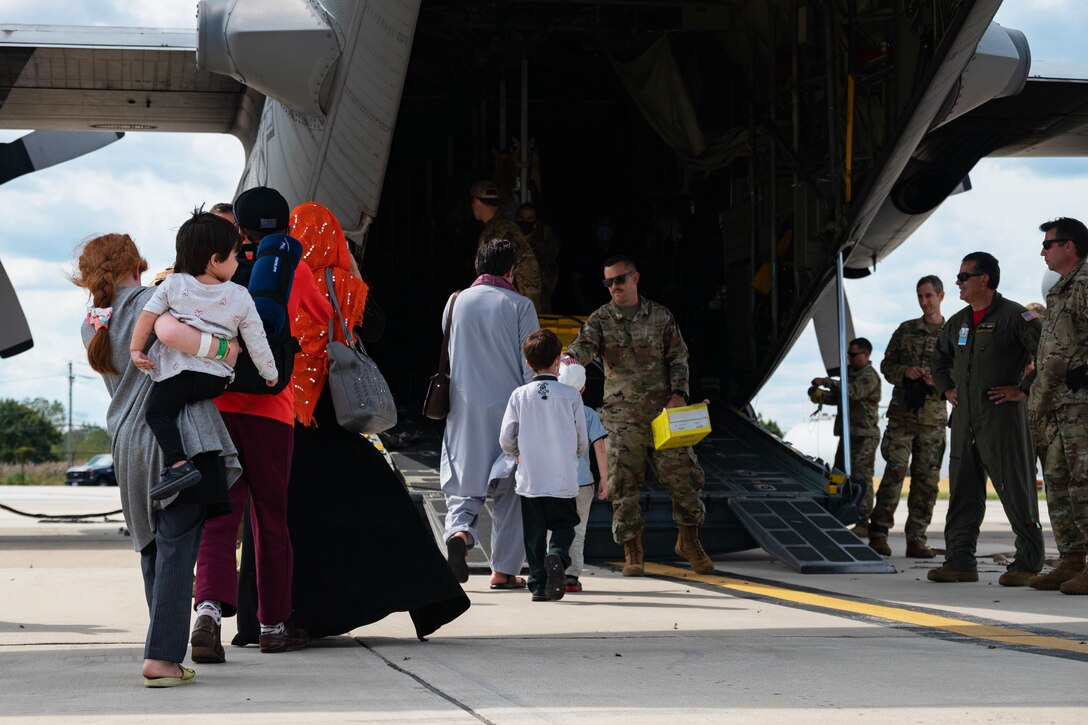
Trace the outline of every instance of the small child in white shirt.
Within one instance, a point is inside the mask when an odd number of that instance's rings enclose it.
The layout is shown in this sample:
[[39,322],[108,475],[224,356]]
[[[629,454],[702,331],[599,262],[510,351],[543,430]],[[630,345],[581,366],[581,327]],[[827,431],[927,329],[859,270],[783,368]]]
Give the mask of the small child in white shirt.
[[528,586],[534,602],[562,599],[566,590],[565,569],[572,564],[569,551],[579,520],[576,502],[578,491],[578,462],[588,449],[585,414],[580,394],[571,387],[559,383],[557,377],[562,343],[550,330],[538,330],[528,336],[523,346],[526,361],[536,374],[533,381],[514,390],[509,399],[502,423],[499,442],[504,452],[519,461],[515,477],[515,489],[521,500],[526,557],[530,572]]
[[[584,554],[585,536],[593,498],[595,481],[590,464],[591,454],[595,457],[600,478],[597,496],[598,500],[606,500],[608,496],[607,455],[607,433],[597,412],[589,406],[583,406],[590,449],[579,459],[577,507],[580,521],[575,530],[575,537],[570,549],[571,564],[566,571],[566,592],[580,592],[584,589],[579,579],[584,567]],[[558,381],[577,390],[582,394],[585,390],[586,372],[583,366],[573,360],[560,363]]]
[[[188,403],[216,397],[223,393],[233,376],[233,369],[221,360],[227,351],[226,340],[240,334],[259,373],[270,387],[278,382],[276,363],[255,305],[247,289],[230,281],[238,267],[236,255],[240,242],[238,230],[228,221],[211,213],[195,213],[178,231],[176,239],[177,256],[173,273],[166,277],[145,306],[134,327],[129,349],[133,364],[149,373],[154,381],[147,405],[146,419],[162,450],[164,466],[159,483],[151,487],[150,497],[155,500],[165,499],[200,482],[201,474],[189,460],[182,443],[176,420],[183,407]],[[203,333],[201,349],[208,349],[213,335],[220,340],[222,355],[212,359],[195,356],[155,343],[147,355],[144,350],[156,321],[165,311]]]

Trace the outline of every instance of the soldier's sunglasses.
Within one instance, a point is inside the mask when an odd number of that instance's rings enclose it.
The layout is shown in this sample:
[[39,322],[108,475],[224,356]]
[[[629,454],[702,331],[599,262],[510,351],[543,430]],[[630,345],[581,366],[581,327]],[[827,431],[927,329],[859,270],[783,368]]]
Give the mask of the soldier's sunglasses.
[[1044,240],[1042,243],[1042,247],[1044,250],[1048,250],[1055,244],[1063,244],[1072,241],[1071,239],[1063,238],[1056,238],[1054,239]]
[[624,273],[610,278],[606,278],[601,281],[606,288],[611,288],[615,284],[624,284],[627,278],[631,273]]
[[981,272],[974,272],[970,273],[964,272],[956,274],[956,278],[959,282],[963,283],[972,277],[980,276],[987,273]]

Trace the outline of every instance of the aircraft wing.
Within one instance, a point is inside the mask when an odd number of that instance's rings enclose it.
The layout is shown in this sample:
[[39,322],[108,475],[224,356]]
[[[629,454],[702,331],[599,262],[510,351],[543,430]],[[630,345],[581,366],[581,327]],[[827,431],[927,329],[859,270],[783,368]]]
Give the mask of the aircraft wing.
[[245,116],[245,86],[233,78],[196,68],[196,31],[131,28],[9,25],[0,25],[0,128],[78,131],[146,131],[238,133]]

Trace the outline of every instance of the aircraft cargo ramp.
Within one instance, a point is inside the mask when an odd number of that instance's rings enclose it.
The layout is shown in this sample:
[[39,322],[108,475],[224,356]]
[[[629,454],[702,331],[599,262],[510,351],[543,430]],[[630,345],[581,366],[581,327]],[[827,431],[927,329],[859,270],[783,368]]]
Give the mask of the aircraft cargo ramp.
[[[711,556],[759,547],[802,573],[892,573],[895,568],[845,527],[859,519],[857,506],[858,488],[852,485],[830,495],[825,467],[788,446],[741,415],[726,413],[713,416],[713,433],[694,448],[707,477],[703,496],[707,518],[699,532],[704,546]],[[426,440],[391,452],[391,458],[441,545],[445,504],[439,488],[440,424],[426,429]],[[675,560],[676,527],[672,520],[670,497],[648,469],[642,501],[646,521],[643,539],[647,560]],[[587,561],[622,561],[623,549],[614,543],[611,533],[611,508],[608,502],[594,501],[586,537],[585,554]],[[491,510],[490,502],[481,515],[479,545],[470,552],[469,565],[487,568]]]

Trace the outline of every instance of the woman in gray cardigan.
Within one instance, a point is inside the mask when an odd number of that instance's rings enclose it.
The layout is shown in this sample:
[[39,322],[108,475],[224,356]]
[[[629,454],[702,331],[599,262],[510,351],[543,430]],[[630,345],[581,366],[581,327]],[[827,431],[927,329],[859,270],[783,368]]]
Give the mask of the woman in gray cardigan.
[[145,421],[145,409],[152,382],[150,377],[130,364],[129,343],[134,325],[153,290],[141,286],[140,276],[148,267],[130,236],[110,233],[87,241],[80,249],[72,282],[88,291],[92,305],[81,331],[91,367],[101,374],[112,399],[106,415],[125,520],[139,555],[150,619],[145,645],[142,673],[146,687],[168,687],[193,682],[195,671],[182,666],[188,643],[191,608],[192,578],[204,519],[229,511],[229,486],[241,471],[233,444],[211,400],[188,405],[177,420],[186,451],[194,451],[193,461],[203,476],[199,484],[167,500],[151,502],[148,485],[159,479],[162,453]]

